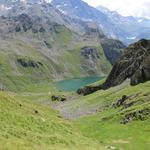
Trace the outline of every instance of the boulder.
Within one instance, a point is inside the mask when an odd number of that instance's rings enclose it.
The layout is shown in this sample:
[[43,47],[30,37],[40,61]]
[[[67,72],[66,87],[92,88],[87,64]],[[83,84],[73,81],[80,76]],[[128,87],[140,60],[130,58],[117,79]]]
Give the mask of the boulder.
[[88,86],[81,88],[77,90],[77,94],[86,96],[87,95],[88,95],[101,89],[101,88],[100,84],[99,86]]
[[51,100],[54,101],[62,101],[62,102],[67,100],[65,96],[63,95],[64,96],[60,96],[52,95]]

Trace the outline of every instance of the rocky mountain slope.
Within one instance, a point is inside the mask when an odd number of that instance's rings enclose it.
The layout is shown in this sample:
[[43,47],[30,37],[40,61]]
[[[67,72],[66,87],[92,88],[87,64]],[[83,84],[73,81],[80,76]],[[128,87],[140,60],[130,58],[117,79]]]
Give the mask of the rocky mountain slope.
[[[68,17],[64,15],[59,11],[54,8],[48,3],[37,1],[28,1],[28,3],[24,3],[19,1],[9,1],[5,4],[3,0],[4,5],[11,8],[0,17],[0,44],[1,42],[0,51],[0,60],[1,68],[0,75],[0,84],[3,85],[3,89],[14,89],[25,90],[29,87],[23,87],[31,84],[32,83],[35,84],[39,82],[43,85],[45,85],[41,82],[52,82],[52,80],[60,80],[66,78],[70,78],[84,76],[98,75],[103,76],[108,74],[111,69],[112,60],[107,57],[105,53],[109,51],[109,47],[102,49],[104,46],[103,41],[111,40],[113,39],[107,39],[103,33],[98,27],[95,23],[88,22],[84,22],[77,19],[73,19]],[[113,62],[117,59],[120,54],[120,50],[125,46],[122,43],[122,47],[118,47],[117,45],[113,47],[114,43],[110,47],[112,47],[111,52],[113,57],[117,52],[117,57],[114,57]]]
[[[1,61],[1,76],[1,82],[5,87],[10,86],[10,84],[5,81],[9,80],[16,82],[16,78],[20,79],[24,78],[37,81],[41,81],[47,79],[57,79],[69,78],[77,76],[86,76],[96,74],[106,74],[110,71],[111,66],[109,62],[106,58],[102,48],[97,38],[92,40],[88,36],[85,38],[70,30],[64,26],[50,21],[42,18],[34,18],[25,14],[20,15],[12,18],[1,18],[0,20],[1,28],[0,26],[1,35],[0,39],[1,45],[0,53]],[[101,67],[103,63],[106,64],[104,68]],[[15,85],[22,86],[19,83]],[[2,79],[7,78],[7,80]]]
[[101,6],[100,5],[97,9],[90,6],[86,3],[81,0],[75,0],[77,1],[71,0],[53,0],[52,3],[52,5],[56,8],[57,8],[65,14],[69,16],[70,16],[83,19],[84,20],[92,21],[97,22],[104,32],[108,37],[115,38],[120,40],[127,44],[133,43],[141,38],[150,38],[148,33],[142,34],[144,28],[148,30],[150,30],[150,21],[149,19],[141,18],[128,17],[124,17],[120,15],[116,12],[112,12],[105,8]]
[[54,7],[58,9],[63,13],[69,16],[82,19],[82,20],[89,21],[97,22],[104,32],[106,34],[110,36],[111,37],[115,37],[115,35],[112,28],[113,25],[105,14],[90,6],[86,3],[80,0],[75,0],[77,1],[71,0],[63,0],[61,1],[57,0],[53,0],[51,3]]
[[82,33],[86,31],[84,30],[86,25],[85,23],[78,19],[68,18],[70,17],[66,16],[56,9],[51,5],[45,1],[41,0],[30,0],[24,1],[18,0],[14,1],[10,0],[11,1],[1,1],[0,4],[1,8],[4,8],[2,9],[1,10],[0,15],[7,16],[16,16],[24,13],[29,15],[30,16],[35,17],[39,17],[46,18],[54,22],[59,24],[64,25],[67,27],[72,29],[72,30],[77,32],[77,31]]
[[[81,97],[78,99],[71,102],[73,103],[67,105],[67,102],[62,104],[63,106],[60,110],[67,106],[68,113],[69,111],[67,118],[76,116],[75,125],[81,130],[83,134],[89,137],[95,138],[108,145],[108,149],[112,149],[139,150],[149,149],[150,143],[149,144],[150,138],[150,132],[147,132],[149,128],[150,120],[150,81],[143,83],[136,86],[131,86],[128,81],[118,86],[113,87],[107,90],[100,90],[96,92],[86,96]],[[59,111],[64,115],[63,111]]]
[[131,83],[131,85],[136,85],[143,82],[150,80],[150,40],[148,40],[142,39],[136,43],[131,45],[125,50],[123,55],[113,67],[113,68],[106,81],[103,86],[105,87],[103,88],[107,88],[121,84],[121,83],[127,79],[130,79]]
[[122,54],[123,53],[123,49],[127,47],[121,42],[122,41],[116,40],[105,38],[104,37],[101,41],[102,46],[104,50],[104,52],[107,58],[113,66],[115,63]]
[[125,80],[129,79],[131,85],[136,85],[140,83],[143,83],[150,80],[150,40],[147,40],[143,39],[129,46],[129,47],[124,50],[124,53],[114,65],[112,69],[112,70],[104,83],[97,86],[88,86],[84,88],[79,89],[77,92],[78,94],[82,94],[87,95],[92,93],[101,89],[108,89],[111,87],[113,87],[119,85],[125,81]]
[[108,9],[102,6],[98,6],[97,9],[105,14],[111,21],[112,22],[115,24],[117,23],[118,26],[127,33],[125,38],[123,34],[122,37],[119,37],[120,40],[125,41],[125,43],[130,44],[136,42],[141,39],[144,38],[150,39],[148,38],[150,38],[149,34],[150,30],[150,19],[146,18],[129,16],[130,17],[126,17],[122,16],[115,11],[111,11]]

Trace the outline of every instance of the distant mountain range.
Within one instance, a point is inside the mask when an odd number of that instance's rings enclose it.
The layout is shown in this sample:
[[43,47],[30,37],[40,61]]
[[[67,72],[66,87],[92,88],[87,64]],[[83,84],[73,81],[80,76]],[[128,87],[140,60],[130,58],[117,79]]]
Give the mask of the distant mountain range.
[[142,38],[150,38],[150,21],[149,19],[141,18],[136,18],[131,16],[129,17],[124,17],[122,16],[116,12],[112,12],[106,8],[99,6],[97,9],[90,6],[86,3],[81,0],[53,0],[52,3],[53,6],[61,11],[62,13],[71,17],[79,18],[85,21],[93,21],[99,24],[100,27],[107,36],[111,38],[115,38],[120,40],[127,44],[133,43],[134,42]]
[[[97,7],[98,10],[102,12],[106,15],[108,16],[108,17],[113,23],[118,25],[123,30],[127,33],[129,33],[129,35],[123,39],[122,40],[126,42],[124,43],[129,43],[129,44],[139,40],[142,38],[146,38],[149,39],[150,37],[150,19],[144,18],[139,18],[131,16],[127,17],[122,16],[115,11],[111,11],[108,9],[102,6]],[[121,37],[118,38],[121,39]]]
[[131,4],[129,0],[125,0],[128,2],[126,3],[121,3],[122,2],[124,1],[120,1],[120,2],[120,4],[117,4],[111,7],[111,0],[109,0],[110,4],[110,6],[108,3],[108,7],[112,10],[112,9],[117,11],[120,14],[124,16],[133,16],[139,18],[141,18],[150,19],[150,1],[148,0],[141,0],[137,1],[137,3],[134,2],[136,1],[131,1]]
[[[86,3],[81,0],[52,0],[51,5],[48,6],[50,7],[54,7],[55,9],[60,11],[61,16],[64,15],[64,20],[59,16],[56,17],[56,13],[55,12],[51,12],[52,16],[50,17],[54,17],[58,22],[66,25],[67,23],[67,26],[72,28],[76,31],[84,32],[84,23],[82,22],[93,22],[97,23],[104,34],[109,38],[119,39],[127,45],[137,41],[142,38],[150,39],[150,19],[146,18],[137,18],[132,16],[126,17],[122,16],[116,12],[115,11],[111,11],[108,9],[102,6],[100,6],[96,8],[90,6]],[[18,5],[20,8],[20,13],[26,12],[25,9],[28,9],[30,5],[35,4],[40,4],[40,5],[50,3],[46,0],[1,0],[0,5],[0,15],[3,15],[7,13],[11,14],[18,13]],[[149,12],[148,10],[149,6],[149,4],[146,8],[143,5],[144,9],[138,11],[141,13],[146,13],[145,17],[147,13],[147,17]],[[49,14],[50,8],[47,7],[47,9],[45,9],[45,15]],[[70,16],[70,22],[68,19]],[[23,11],[22,7],[24,7]],[[36,13],[40,13],[38,12],[36,11]]]

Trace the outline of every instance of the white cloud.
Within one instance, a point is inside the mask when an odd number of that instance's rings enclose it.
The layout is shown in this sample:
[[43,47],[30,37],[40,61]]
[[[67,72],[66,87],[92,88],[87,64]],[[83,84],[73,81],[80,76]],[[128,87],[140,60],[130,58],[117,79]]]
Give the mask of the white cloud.
[[150,17],[150,0],[82,0],[88,3],[93,6],[103,5],[104,6],[110,9],[111,10],[115,10],[119,12],[121,14],[125,16],[134,15],[132,16],[144,17],[148,17],[146,18]]

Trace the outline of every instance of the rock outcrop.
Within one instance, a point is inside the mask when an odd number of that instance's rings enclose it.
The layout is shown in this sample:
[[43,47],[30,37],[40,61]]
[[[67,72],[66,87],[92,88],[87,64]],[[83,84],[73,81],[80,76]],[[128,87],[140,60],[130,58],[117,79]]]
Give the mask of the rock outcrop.
[[120,99],[115,103],[113,105],[114,109],[115,108],[119,107],[124,104],[126,100],[128,100],[129,97],[125,95],[123,95],[121,99]]
[[131,81],[131,85],[136,85],[143,82],[150,80],[150,40],[148,40],[142,39],[136,43],[131,45],[126,49],[125,50],[123,55],[114,66],[106,81],[103,85],[103,89],[107,89],[111,87],[116,86],[120,84],[127,79],[130,79]]
[[19,63],[22,67],[27,68],[27,67],[38,68],[41,66],[43,66],[43,64],[41,62],[32,60],[31,59],[23,58],[19,58],[17,59],[17,63]]

